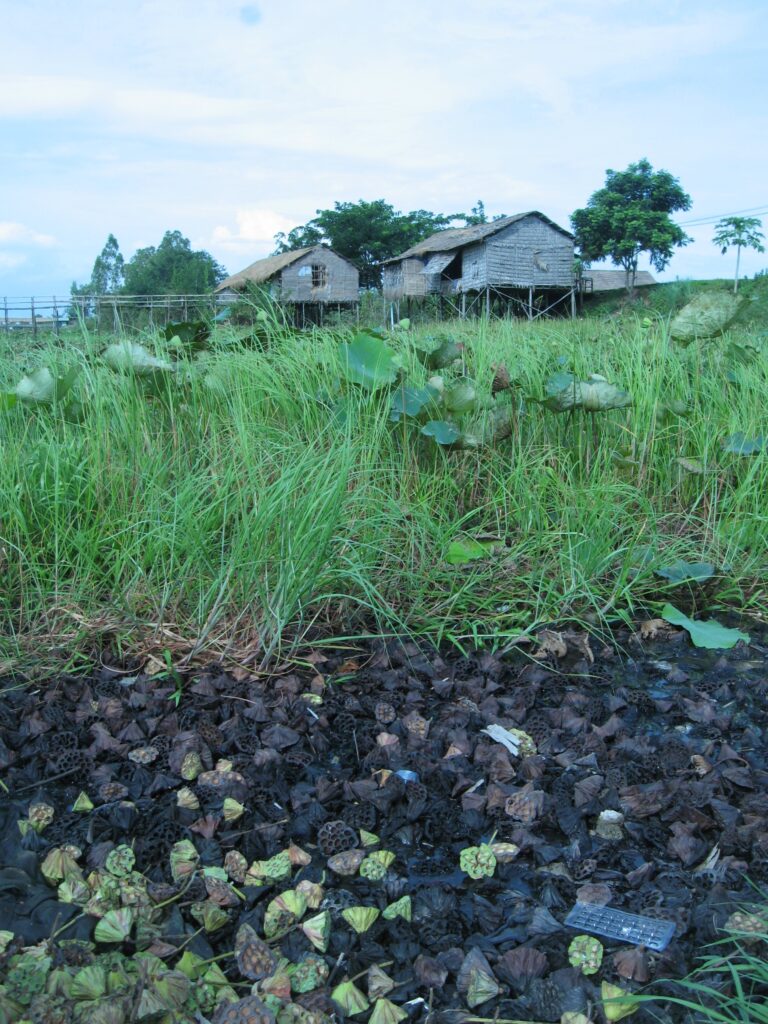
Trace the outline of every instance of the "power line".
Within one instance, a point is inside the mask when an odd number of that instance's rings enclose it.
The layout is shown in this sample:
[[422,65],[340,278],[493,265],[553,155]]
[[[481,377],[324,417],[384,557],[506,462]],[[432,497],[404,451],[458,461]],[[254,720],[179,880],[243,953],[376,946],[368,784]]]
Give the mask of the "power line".
[[727,217],[736,216],[743,214],[768,214],[768,205],[764,204],[761,206],[734,211],[728,213],[704,217],[678,222],[680,226],[699,226],[717,222]]

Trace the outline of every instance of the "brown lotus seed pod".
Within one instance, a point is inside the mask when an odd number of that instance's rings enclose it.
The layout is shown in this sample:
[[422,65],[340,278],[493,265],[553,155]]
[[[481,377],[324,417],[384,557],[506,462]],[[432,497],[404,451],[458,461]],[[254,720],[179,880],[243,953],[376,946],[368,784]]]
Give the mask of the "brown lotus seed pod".
[[326,857],[334,856],[356,847],[358,840],[356,832],[342,820],[333,820],[323,824],[318,831],[318,846]]

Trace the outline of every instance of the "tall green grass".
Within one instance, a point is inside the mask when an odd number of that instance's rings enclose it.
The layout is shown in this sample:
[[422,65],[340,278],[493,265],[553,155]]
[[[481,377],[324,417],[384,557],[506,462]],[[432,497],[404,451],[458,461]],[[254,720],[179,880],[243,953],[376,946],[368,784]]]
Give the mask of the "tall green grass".
[[[106,339],[84,336],[28,352],[0,349],[0,388],[14,387],[23,366],[67,367],[75,359],[84,365],[78,388],[87,410],[84,422],[72,424],[50,409],[15,408],[0,414],[0,616],[6,658],[84,651],[96,636],[129,650],[211,651],[262,663],[287,643],[310,636],[410,633],[463,643],[505,641],[538,625],[566,618],[594,625],[637,616],[669,596],[652,570],[679,558],[713,561],[719,574],[703,595],[709,604],[766,615],[768,454],[740,457],[722,452],[722,440],[738,430],[752,437],[765,432],[768,365],[764,352],[749,365],[732,367],[726,354],[729,339],[682,349],[670,344],[661,318],[653,326],[577,321],[450,324],[448,331],[466,344],[463,369],[488,394],[495,364],[504,361],[518,384],[511,398],[520,411],[513,436],[495,446],[457,453],[433,447],[406,426],[390,423],[387,397],[340,386],[339,338],[328,331],[298,335],[278,329],[267,352],[224,345],[205,355],[205,373],[194,373],[187,389],[161,400],[147,397],[133,380],[113,374],[98,358]],[[544,394],[545,380],[565,363],[580,378],[596,371],[632,393],[634,407],[590,418],[558,416],[525,399]],[[452,538],[487,531],[503,539],[504,549],[468,566],[452,567],[444,559]],[[409,380],[424,380],[426,375],[408,338],[398,341]],[[689,403],[689,416],[662,418],[658,404],[675,398]],[[689,473],[678,459],[698,460],[705,472]],[[693,600],[685,587],[674,599]]]

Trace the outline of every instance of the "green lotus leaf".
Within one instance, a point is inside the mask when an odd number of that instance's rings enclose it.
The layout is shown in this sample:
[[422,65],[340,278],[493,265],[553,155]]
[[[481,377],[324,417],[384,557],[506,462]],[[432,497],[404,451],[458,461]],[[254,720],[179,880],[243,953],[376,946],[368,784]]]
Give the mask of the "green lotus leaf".
[[350,343],[341,345],[342,369],[348,381],[361,385],[369,390],[375,390],[392,384],[396,379],[400,364],[398,357],[381,339],[369,333],[359,332]]
[[176,970],[181,971],[189,980],[194,981],[198,979],[205,971],[204,959],[188,950],[186,950],[176,965]]
[[14,933],[7,930],[0,930],[0,955],[2,955],[14,937]]
[[61,882],[57,888],[57,897],[60,902],[67,903],[71,903],[83,906],[87,903],[91,894],[88,886],[82,878],[70,877]]
[[715,620],[695,621],[670,604],[665,604],[661,613],[661,617],[671,624],[681,626],[687,630],[694,646],[709,649],[729,649],[733,647],[740,641],[747,643],[751,640],[749,635],[738,630],[725,627]]
[[405,895],[385,908],[382,915],[385,920],[392,920],[399,917],[408,922],[412,921],[412,903],[410,895]]
[[380,911],[376,908],[361,906],[349,908],[342,910],[342,916],[358,935],[365,932],[373,925],[380,915]]
[[452,365],[462,355],[462,346],[449,338],[441,338],[434,344],[423,344],[415,346],[417,357],[432,371],[446,368]]
[[94,807],[94,805],[88,796],[85,792],[81,792],[75,801],[72,807],[73,812],[84,813],[90,812]]
[[408,1017],[407,1012],[386,998],[379,998],[376,1002],[368,1024],[397,1024]]
[[670,337],[684,345],[689,344],[697,338],[702,339],[712,337],[723,332],[735,318],[741,305],[741,299],[729,292],[708,292],[697,295],[679,311],[672,321],[670,327]]
[[170,864],[173,880],[177,883],[185,879],[196,870],[199,863],[199,855],[193,843],[186,839],[173,844],[170,855]]
[[430,420],[421,428],[421,434],[434,439],[436,443],[446,446],[454,444],[461,438],[461,432],[454,424],[444,420]]
[[108,911],[96,924],[94,931],[94,938],[96,942],[107,943],[119,943],[128,938],[134,923],[134,911],[130,908],[122,908]]
[[154,377],[159,373],[166,373],[173,372],[175,368],[171,363],[152,355],[147,348],[140,344],[125,341],[109,345],[103,354],[104,360],[109,367],[116,372],[131,373],[141,377]]
[[179,1010],[183,1008],[190,993],[190,982],[184,973],[178,970],[164,972],[152,981],[152,989],[166,1010]]
[[327,949],[331,931],[331,916],[329,911],[323,911],[305,920],[300,927],[302,931],[316,949],[324,953]]
[[45,366],[23,377],[15,389],[14,394],[18,400],[24,403],[33,405],[38,404],[48,405],[63,400],[72,388],[81,371],[81,366],[73,365],[63,377],[55,377]]
[[469,974],[469,981],[466,996],[467,1005],[472,1009],[497,996],[500,991],[499,984],[493,976],[485,971],[475,968],[471,968]]
[[64,848],[52,848],[47,854],[41,865],[40,869],[46,880],[53,884],[65,879],[82,880],[82,872],[75,859],[69,851]]
[[619,986],[603,981],[601,985],[601,992],[602,1008],[608,1022],[616,1022],[636,1012],[639,1007],[639,1003],[632,994]]
[[435,403],[439,397],[439,391],[427,383],[426,387],[420,388],[412,386],[401,386],[392,394],[390,420],[397,422],[404,416],[416,417],[428,406]]
[[689,563],[681,559],[667,566],[663,567],[656,570],[656,575],[676,584],[688,581],[703,581],[712,577],[716,571],[713,564],[705,562]]
[[283,881],[290,878],[292,870],[292,866],[288,851],[282,851],[266,861],[259,861],[259,870],[265,879],[272,882]]
[[725,439],[723,443],[724,451],[730,453],[742,456],[750,456],[757,453],[762,452],[765,446],[765,436],[759,435],[753,438],[749,438],[742,432],[737,432]]
[[446,561],[451,565],[464,565],[474,561],[488,557],[500,543],[498,539],[478,539],[467,536],[451,541],[447,550]]
[[368,1011],[370,1005],[364,993],[349,980],[336,986],[331,993],[331,998],[341,1009],[345,1016],[352,1016]]
[[380,841],[379,837],[375,834],[361,829],[359,832],[361,844],[364,847],[376,846]]
[[444,391],[443,398],[446,408],[451,412],[458,415],[471,411],[477,403],[477,393],[473,382],[467,379],[463,379],[454,383]]
[[207,933],[212,933],[218,930],[228,923],[229,919],[229,915],[221,907],[209,900],[192,904],[190,908],[190,913],[194,918],[204,929]]
[[73,978],[70,991],[72,999],[93,1000],[98,999],[106,993],[106,973],[103,967],[93,964],[78,971]]

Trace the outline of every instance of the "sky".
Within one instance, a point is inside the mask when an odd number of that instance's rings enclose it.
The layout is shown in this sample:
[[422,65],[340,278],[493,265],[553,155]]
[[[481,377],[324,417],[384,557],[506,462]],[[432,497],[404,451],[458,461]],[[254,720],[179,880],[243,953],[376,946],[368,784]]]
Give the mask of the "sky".
[[[686,227],[694,242],[677,251],[662,279],[726,277],[733,272],[735,254],[722,255],[712,243],[712,222],[744,209],[768,214],[766,91],[768,72],[768,1],[636,0],[286,0],[15,0],[0,0],[4,41],[0,83],[0,296],[67,294],[72,281],[85,282],[109,232],[115,235],[126,258],[176,228],[233,272],[274,249],[273,234],[299,225],[336,201],[385,199],[399,210],[468,211],[481,197],[489,214],[539,210],[567,229],[571,212],[604,184],[606,168],[619,170],[642,157],[677,176],[694,203],[678,222],[708,221]],[[768,266],[768,254],[745,253],[741,267],[748,276]]]

